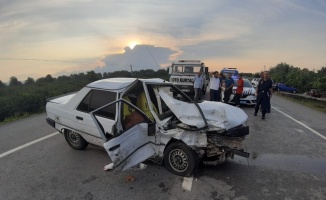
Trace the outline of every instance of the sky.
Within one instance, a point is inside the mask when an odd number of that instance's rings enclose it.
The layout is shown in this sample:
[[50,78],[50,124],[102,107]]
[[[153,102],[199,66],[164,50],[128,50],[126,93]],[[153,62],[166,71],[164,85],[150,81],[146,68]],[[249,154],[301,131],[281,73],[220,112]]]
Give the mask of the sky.
[[11,76],[16,76],[21,82],[30,77],[36,79],[50,74],[54,77],[93,70],[97,72],[109,72],[117,70],[129,70],[132,64],[133,70],[148,69],[155,70],[169,66],[172,62],[181,59],[202,60],[211,71],[220,70],[225,67],[236,67],[241,72],[258,72],[284,62],[297,67],[317,70],[326,65],[326,0],[239,0],[167,0],[163,1],[153,0],[6,0],[0,0],[0,80],[7,83]]

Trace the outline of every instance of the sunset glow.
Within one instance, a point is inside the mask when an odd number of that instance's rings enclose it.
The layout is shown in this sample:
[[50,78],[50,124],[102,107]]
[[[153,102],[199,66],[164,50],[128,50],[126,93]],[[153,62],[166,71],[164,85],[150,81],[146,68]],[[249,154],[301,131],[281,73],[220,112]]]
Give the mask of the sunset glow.
[[130,42],[128,45],[132,50],[136,45],[140,44],[138,42],[134,41]]
[[326,65],[326,1],[321,0],[309,2],[302,0],[290,0],[286,1],[272,0],[259,3],[254,0],[250,0],[242,2],[225,0],[200,2],[195,0],[183,1],[160,1],[154,4],[151,0],[137,1],[123,1],[101,0],[88,1],[82,0],[72,1],[5,1],[0,8],[1,13],[4,17],[0,21],[0,80],[7,83],[11,76],[16,76],[20,81],[24,81],[30,76],[36,79],[50,74],[55,77],[94,70],[98,72],[120,70],[129,70],[131,64],[134,70],[164,68],[176,60],[183,59],[202,60],[211,70],[218,71],[225,67],[236,67],[242,72],[257,72],[283,62],[297,67],[317,70]]

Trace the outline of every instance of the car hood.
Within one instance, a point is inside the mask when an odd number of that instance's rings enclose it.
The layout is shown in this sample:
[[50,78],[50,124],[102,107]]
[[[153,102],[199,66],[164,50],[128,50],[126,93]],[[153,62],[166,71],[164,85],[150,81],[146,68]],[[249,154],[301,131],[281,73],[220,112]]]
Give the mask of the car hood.
[[[204,102],[198,104],[202,111],[206,119],[209,126],[208,130],[227,130],[238,126],[244,124],[247,120],[248,116],[242,109],[219,102],[202,101]],[[206,125],[198,109],[194,103],[189,103],[177,100],[170,96],[162,90],[159,93],[159,94],[164,102],[182,123],[192,126],[196,126],[198,129]]]

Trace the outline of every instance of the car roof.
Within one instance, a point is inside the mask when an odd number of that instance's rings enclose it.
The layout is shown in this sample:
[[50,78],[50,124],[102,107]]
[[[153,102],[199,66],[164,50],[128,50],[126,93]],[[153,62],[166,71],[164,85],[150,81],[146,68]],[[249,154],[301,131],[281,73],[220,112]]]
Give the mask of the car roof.
[[146,79],[128,78],[109,78],[105,79],[102,79],[91,83],[87,85],[87,87],[103,89],[110,90],[120,90],[125,88],[132,84],[134,82],[138,80],[148,83],[161,83],[165,82],[165,80],[158,78],[150,79]]

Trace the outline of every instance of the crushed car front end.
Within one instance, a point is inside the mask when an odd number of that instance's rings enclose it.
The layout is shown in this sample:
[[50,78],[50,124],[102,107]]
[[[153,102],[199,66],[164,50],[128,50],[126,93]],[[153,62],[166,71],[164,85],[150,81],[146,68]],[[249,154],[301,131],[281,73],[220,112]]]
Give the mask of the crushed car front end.
[[248,116],[244,112],[242,109],[219,102],[204,101],[200,103],[192,102],[187,102],[176,99],[162,90],[158,93],[162,99],[172,112],[175,118],[169,121],[170,126],[164,127],[169,130],[166,133],[162,132],[163,144],[169,139],[163,136],[165,135],[172,136],[173,139],[180,140],[192,149],[193,149],[204,164],[213,165],[219,164],[224,162],[226,158],[232,158],[236,155],[248,158],[250,154],[246,152],[242,142],[249,133],[249,127],[245,125]]

